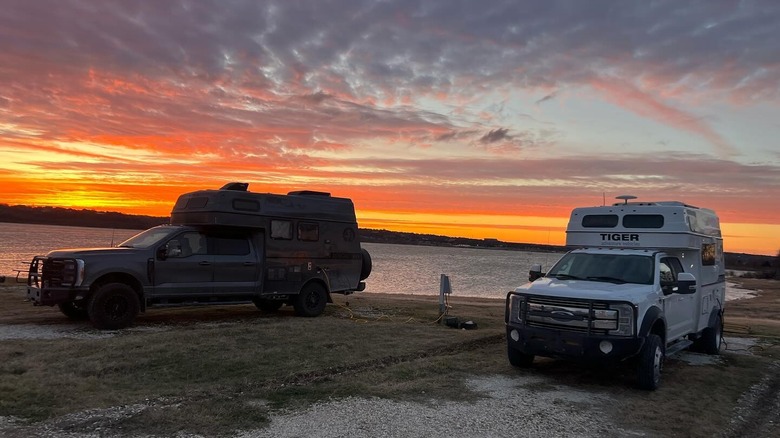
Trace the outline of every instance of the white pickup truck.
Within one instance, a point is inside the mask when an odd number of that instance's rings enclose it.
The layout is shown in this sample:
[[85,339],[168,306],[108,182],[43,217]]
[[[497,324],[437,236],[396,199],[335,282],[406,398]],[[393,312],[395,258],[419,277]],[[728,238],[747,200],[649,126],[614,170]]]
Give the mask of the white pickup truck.
[[721,345],[725,294],[725,277],[722,239],[717,215],[713,211],[677,202],[629,202],[633,196],[621,196],[622,202],[609,206],[574,208],[567,227],[567,246],[576,248],[566,254],[545,274],[538,265],[530,269],[529,283],[508,294],[506,314],[507,347],[509,362],[518,367],[530,367],[536,355],[603,363],[632,362],[637,371],[637,381],[640,388],[653,390],[658,387],[665,357],[690,346],[709,354],[718,354]]

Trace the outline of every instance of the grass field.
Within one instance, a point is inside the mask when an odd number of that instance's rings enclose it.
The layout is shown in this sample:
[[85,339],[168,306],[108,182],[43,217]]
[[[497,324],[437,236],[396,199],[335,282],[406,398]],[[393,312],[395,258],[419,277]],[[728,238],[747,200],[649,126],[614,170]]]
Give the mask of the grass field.
[[[649,393],[633,389],[633,373],[628,369],[601,369],[538,358],[532,370],[516,370],[508,364],[505,353],[503,300],[452,297],[450,315],[477,322],[477,330],[456,330],[437,323],[438,298],[364,294],[347,297],[338,296],[319,318],[298,318],[286,307],[276,314],[263,314],[250,305],[152,310],[139,318],[132,329],[101,333],[86,323],[69,322],[56,308],[35,308],[24,300],[22,287],[0,287],[0,419],[0,435],[32,436],[42,427],[54,432],[85,433],[100,430],[104,435],[165,436],[177,433],[229,436],[239,431],[263,428],[276,413],[306,408],[317,402],[356,396],[429,403],[431,399],[470,402],[484,397],[464,384],[472,376],[532,377],[545,379],[536,390],[549,386],[608,395],[613,402],[599,408],[616,424],[654,436],[742,436],[776,417],[761,407],[776,401],[780,380],[776,369],[780,350],[780,281],[744,280],[744,287],[762,289],[758,298],[728,303],[726,317],[727,335],[751,339],[752,344],[731,342],[717,362],[697,366],[677,357],[667,359],[661,390]],[[89,415],[97,409],[105,414]],[[122,415],[107,415],[114,410]]]

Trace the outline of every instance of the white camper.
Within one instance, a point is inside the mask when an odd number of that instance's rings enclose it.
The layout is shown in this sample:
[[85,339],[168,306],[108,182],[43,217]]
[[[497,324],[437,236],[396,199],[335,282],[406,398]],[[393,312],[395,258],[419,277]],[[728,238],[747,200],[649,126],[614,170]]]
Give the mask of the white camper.
[[725,300],[725,276],[722,238],[717,215],[712,210],[696,207],[679,202],[628,202],[635,197],[622,195],[621,202],[608,206],[574,208],[567,229],[567,246],[575,248],[566,254],[545,274],[538,265],[530,271],[529,283],[507,294],[506,324],[509,362],[516,366],[530,366],[535,355],[601,362],[633,361],[637,370],[638,385],[645,389],[657,389],[664,357],[688,347],[693,347],[710,354],[718,354],[722,340],[723,308]]

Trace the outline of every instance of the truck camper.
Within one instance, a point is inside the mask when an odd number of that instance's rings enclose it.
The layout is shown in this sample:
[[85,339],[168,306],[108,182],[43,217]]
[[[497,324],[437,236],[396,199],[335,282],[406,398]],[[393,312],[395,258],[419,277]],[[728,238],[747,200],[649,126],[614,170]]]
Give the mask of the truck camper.
[[249,192],[247,183],[230,183],[217,190],[201,190],[181,195],[173,207],[170,224],[151,228],[112,248],[97,248],[56,250],[33,259],[29,268],[27,296],[36,305],[58,306],[65,315],[73,319],[90,319],[97,328],[115,329],[130,326],[138,313],[152,307],[212,304],[253,303],[262,311],[275,311],[285,304],[292,305],[298,315],[313,317],[322,313],[332,293],[349,294],[366,289],[364,281],[371,272],[371,257],[360,245],[354,206],[350,199],[334,197],[324,192],[303,191],[291,192],[286,195]]
[[678,201],[658,202],[630,202],[634,196],[620,196],[622,201],[609,206],[575,208],[571,213],[566,232],[566,245],[574,249],[567,253],[545,274],[538,264],[529,271],[530,282],[507,294],[506,313],[507,348],[509,363],[520,368],[530,366],[536,355],[540,356],[607,363],[629,362],[636,367],[638,387],[651,390],[659,387],[664,357],[690,347],[711,354],[718,354],[721,346],[725,292],[725,272],[722,239],[717,215],[711,210],[692,206]]

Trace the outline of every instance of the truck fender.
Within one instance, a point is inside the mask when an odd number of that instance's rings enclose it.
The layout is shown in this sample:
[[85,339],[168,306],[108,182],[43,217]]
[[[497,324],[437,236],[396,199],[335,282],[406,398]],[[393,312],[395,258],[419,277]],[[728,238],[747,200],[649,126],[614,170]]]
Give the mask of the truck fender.
[[714,327],[719,316],[721,317],[721,321],[723,321],[722,315],[723,313],[723,308],[713,308],[709,316],[708,323],[707,327]]
[[665,318],[661,309],[653,305],[645,314],[640,327],[638,334],[639,337],[644,339],[651,333],[653,326],[655,326],[656,322],[660,320],[664,329],[661,333],[657,333],[665,344],[666,340],[666,335],[665,331],[666,323]]

